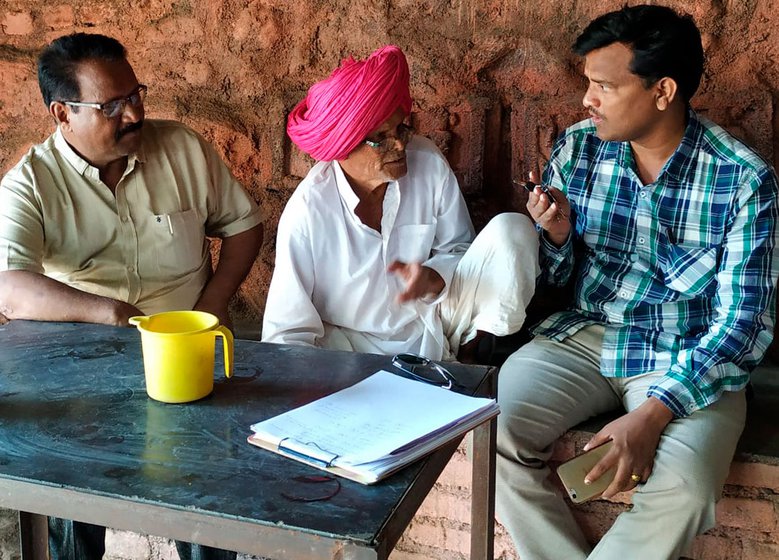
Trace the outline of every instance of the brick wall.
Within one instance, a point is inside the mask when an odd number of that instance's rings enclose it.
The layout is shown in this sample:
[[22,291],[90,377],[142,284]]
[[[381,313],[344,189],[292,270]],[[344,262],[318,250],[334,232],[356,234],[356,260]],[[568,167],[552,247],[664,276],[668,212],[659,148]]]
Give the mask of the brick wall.
[[[411,66],[414,119],[419,130],[435,140],[451,160],[478,226],[499,210],[522,208],[524,195],[511,187],[511,179],[539,163],[562,128],[585,116],[580,104],[584,82],[568,48],[578,31],[597,14],[624,4],[624,0],[596,2],[475,0],[309,1],[265,0],[142,0],[130,6],[118,0],[0,0],[0,173],[12,166],[32,143],[39,142],[53,129],[37,89],[34,65],[35,55],[48,40],[72,31],[100,32],[117,37],[126,45],[139,79],[148,84],[147,115],[183,120],[213,141],[244,185],[268,211],[267,243],[233,309],[239,320],[257,323],[262,313],[273,260],[275,222],[287,198],[312,162],[292,148],[284,133],[285,116],[313,81],[325,77],[345,55],[365,56],[381,44],[396,43],[406,51]],[[667,2],[694,14],[702,30],[710,62],[695,105],[752,144],[771,161],[778,159],[776,103],[779,91],[779,31],[776,0],[737,2],[705,0]]]
[[[100,32],[119,38],[127,47],[138,77],[150,86],[147,108],[148,116],[178,119],[197,129],[215,144],[242,183],[267,210],[267,242],[233,309],[240,323],[258,324],[272,268],[275,224],[283,205],[312,162],[292,148],[284,133],[285,115],[312,82],[327,75],[345,55],[365,56],[381,44],[396,43],[406,51],[411,67],[415,125],[441,147],[455,169],[478,226],[499,210],[522,208],[523,194],[512,189],[510,178],[523,175],[548,153],[552,140],[565,126],[585,116],[580,104],[584,83],[568,48],[577,32],[598,13],[624,5],[624,0],[579,1],[433,0],[304,0],[141,0],[130,4],[116,0],[0,0],[0,173],[11,167],[32,144],[40,141],[53,129],[37,88],[34,64],[36,53],[52,38],[74,31]],[[694,106],[757,148],[768,160],[779,162],[779,115],[775,109],[779,94],[779,0],[666,2],[693,14],[702,29],[709,65]],[[779,467],[736,463],[720,509],[720,525],[696,542],[695,559],[779,558],[776,511]],[[458,454],[402,540],[392,560],[464,559],[467,545],[468,462]],[[115,558],[168,558],[173,553],[164,541],[115,535]],[[580,510],[595,539],[623,504],[598,502]],[[15,558],[12,519],[0,515],[0,560]],[[515,559],[509,539],[499,530],[496,558]]]

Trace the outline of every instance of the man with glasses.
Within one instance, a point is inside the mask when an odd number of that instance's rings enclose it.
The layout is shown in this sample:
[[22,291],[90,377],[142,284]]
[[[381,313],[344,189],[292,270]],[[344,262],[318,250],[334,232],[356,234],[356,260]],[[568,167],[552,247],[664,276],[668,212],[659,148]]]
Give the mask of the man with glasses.
[[[34,146],[3,179],[0,188],[0,312],[12,319],[92,322],[127,326],[129,317],[171,310],[196,309],[211,312],[229,326],[228,303],[252,266],[262,241],[261,212],[206,141],[183,125],[167,121],[144,120],[145,85],[139,83],[119,41],[100,35],[78,33],[58,38],[45,48],[38,59],[39,84],[46,105],[58,128],[44,143]],[[52,559],[90,559],[103,557],[105,528],[51,518],[49,540]],[[177,542],[181,558],[234,558],[236,554]],[[208,237],[222,238],[218,266],[213,270]]]
[[471,362],[481,333],[505,335],[518,331],[524,321],[526,306],[535,291],[538,239],[528,217],[505,213],[492,220],[476,238],[457,180],[444,157],[430,140],[415,135],[408,121],[412,105],[407,61],[399,48],[386,45],[361,62],[349,58],[326,79],[312,86],[305,99],[290,113],[287,131],[297,146],[318,161],[292,195],[280,219],[276,248],[276,263],[264,315],[263,341],[386,354],[413,353],[435,360],[455,358]]

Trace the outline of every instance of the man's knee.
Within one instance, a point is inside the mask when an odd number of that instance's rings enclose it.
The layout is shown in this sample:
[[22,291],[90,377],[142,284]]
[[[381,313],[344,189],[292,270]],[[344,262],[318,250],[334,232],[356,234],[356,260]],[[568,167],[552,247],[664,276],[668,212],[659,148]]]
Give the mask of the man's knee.
[[514,212],[508,212],[499,214],[492,218],[484,228],[480,234],[486,236],[492,240],[505,242],[522,246],[530,245],[537,248],[537,231],[531,220],[526,215]]
[[534,456],[548,448],[560,435],[560,430],[549,422],[549,403],[541,402],[536,386],[539,380],[535,378],[536,363],[526,355],[521,347],[502,364],[499,378],[498,401],[502,412],[497,418],[497,440],[499,449],[505,454],[515,454],[518,459],[527,454]]
[[722,488],[712,478],[705,475],[697,477],[691,472],[689,476],[679,477],[674,484],[670,484],[660,492],[655,492],[648,488],[646,494],[638,493],[633,497],[634,507],[646,507],[648,511],[656,511],[658,515],[665,515],[674,520],[673,524],[694,534],[704,532],[715,525],[715,507]]

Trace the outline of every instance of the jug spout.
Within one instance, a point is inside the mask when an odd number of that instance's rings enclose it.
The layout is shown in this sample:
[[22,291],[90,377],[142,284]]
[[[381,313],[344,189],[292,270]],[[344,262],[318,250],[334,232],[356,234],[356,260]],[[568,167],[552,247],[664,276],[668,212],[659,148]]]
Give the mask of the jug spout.
[[143,326],[147,323],[150,318],[149,316],[133,316],[128,319],[129,324],[133,325],[138,327]]

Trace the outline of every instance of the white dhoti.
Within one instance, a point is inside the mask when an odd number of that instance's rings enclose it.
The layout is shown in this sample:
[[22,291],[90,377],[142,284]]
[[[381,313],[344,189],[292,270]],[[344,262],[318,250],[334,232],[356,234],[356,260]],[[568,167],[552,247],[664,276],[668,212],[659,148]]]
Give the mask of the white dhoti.
[[527,307],[535,292],[537,278],[540,272],[539,263],[538,233],[528,216],[516,213],[503,213],[493,218],[477,236],[457,266],[447,297],[438,305],[446,343],[443,359],[454,359],[460,346],[475,338],[477,330],[491,333],[497,336],[506,336],[519,330],[525,322]]

